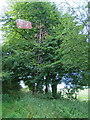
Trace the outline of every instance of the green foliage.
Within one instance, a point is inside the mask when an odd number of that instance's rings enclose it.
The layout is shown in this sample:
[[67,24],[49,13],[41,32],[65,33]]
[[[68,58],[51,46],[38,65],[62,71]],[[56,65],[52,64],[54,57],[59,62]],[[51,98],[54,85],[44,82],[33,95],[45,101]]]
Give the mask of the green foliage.
[[[21,98],[17,99],[10,97],[10,94],[9,96],[3,95],[3,99],[7,99],[11,102],[9,102],[5,100],[3,100],[3,106],[2,108],[3,118],[88,118],[88,103],[86,102],[81,102],[77,100],[69,101],[71,100],[65,99],[49,99],[44,97],[46,96],[42,96],[41,98],[41,93],[39,96],[39,94],[32,96],[33,95],[29,92],[26,94],[25,92]],[[14,96],[14,93],[13,94]]]
[[[54,41],[54,39],[52,43],[53,46],[51,47],[48,43],[48,48],[49,49],[45,50],[41,49],[43,48],[45,49],[47,42],[43,47],[43,44],[41,45],[38,44],[38,40],[34,38],[35,34],[39,32],[39,28],[40,24],[42,24],[44,28],[49,34],[53,34],[55,27],[60,21],[60,14],[54,4],[51,5],[51,3],[36,2],[30,3],[24,2],[26,3],[17,3],[12,6],[13,10],[6,13],[4,21],[6,22],[2,30],[5,32],[6,41],[4,45],[3,46],[3,69],[7,74],[7,70],[12,72],[11,78],[10,79],[15,77],[14,81],[18,82],[20,81],[20,77],[24,80],[26,84],[31,84],[31,82],[37,82],[41,80],[39,79],[43,79],[44,76],[43,72],[43,76],[40,76],[36,75],[37,70],[40,71],[42,71],[43,67],[43,65],[40,66],[38,63],[37,58],[40,51],[42,57],[42,53],[47,54],[47,56],[44,56],[44,58],[42,58],[43,62],[44,63],[50,60],[52,61],[54,53],[54,48],[52,47],[56,46],[56,43],[53,43]],[[33,29],[29,30],[21,29],[16,28],[15,21],[18,18],[27,20],[32,22],[33,24]],[[27,80],[27,76],[30,75],[31,75],[33,79]],[[45,40],[48,42],[48,38]],[[47,57],[46,61],[45,59],[44,61],[45,57]],[[49,43],[51,42],[51,38],[49,41],[50,41]],[[38,77],[36,79],[35,75],[36,76]],[[57,21],[54,20],[57,19]],[[51,36],[52,38],[54,37],[52,36]],[[52,51],[52,52],[49,51],[53,50]],[[50,66],[49,69],[51,69]],[[48,11],[49,9],[49,13]],[[46,51],[46,53],[44,52]],[[31,12],[28,12],[29,11]],[[47,53],[48,51],[48,54]],[[53,70],[54,72],[54,69]]]
[[[3,80],[6,84],[7,82],[4,81],[8,81],[8,85],[19,84],[19,83],[21,79],[25,81],[25,85],[26,83],[32,91],[35,87],[35,83],[37,83],[37,90],[38,88],[40,92],[43,84],[48,86],[50,83],[52,86],[53,97],[57,96],[56,95],[57,89],[57,85],[60,81],[61,79],[66,73],[80,71],[87,71],[87,48],[86,35],[81,34],[82,28],[83,30],[83,25],[78,25],[76,21],[75,23],[75,18],[67,14],[63,15],[59,12],[54,3],[46,2],[18,2],[14,4],[13,4],[11,8],[11,11],[9,11],[5,14],[5,18],[3,20],[5,23],[2,29],[4,32],[5,39],[4,43],[2,47],[3,59],[2,58],[3,64],[2,66],[4,74]],[[32,22],[32,24],[33,28],[29,30],[30,29],[20,29],[16,27],[16,19],[23,19]],[[58,75],[58,79],[56,79],[57,73]],[[42,29],[42,34],[39,33]],[[40,40],[40,34],[42,37]],[[29,79],[28,76],[32,76]],[[43,78],[46,77],[46,79]]]
[[[87,85],[87,75],[88,71],[87,67],[88,59],[87,61],[88,55],[88,43],[86,42],[87,36],[81,33],[84,27],[83,25],[78,25],[78,22],[75,22],[75,18],[67,14],[63,15],[59,12],[55,5],[55,4],[47,2],[18,2],[13,4],[10,11],[8,11],[2,21],[6,22],[3,26],[2,31],[4,31],[4,42],[2,46],[2,56],[3,82],[2,80],[3,91],[10,93],[8,94],[3,94],[3,118],[88,118],[88,106],[87,102],[81,102],[77,100],[73,100],[71,101],[67,99],[62,98],[56,95],[57,91],[57,85],[60,81],[62,77],[68,73],[76,72],[80,73],[83,77],[83,79],[78,79],[74,76],[72,76],[74,79],[74,84],[79,85]],[[23,19],[32,22],[33,29],[28,29],[20,29],[16,27],[16,19]],[[32,92],[33,91],[34,95],[31,94],[31,92],[23,94],[22,93],[18,94],[18,90],[20,89],[20,80],[23,80]],[[52,86],[52,93],[44,94],[39,94],[42,90],[42,85],[48,86],[50,83]],[[40,33],[42,29],[42,39],[40,39]],[[17,91],[15,93],[11,91]],[[74,88],[72,91],[75,92]],[[58,79],[56,78],[58,74]],[[37,83],[37,86],[34,84]],[[60,99],[53,99],[58,98]],[[36,90],[37,94],[35,92]]]

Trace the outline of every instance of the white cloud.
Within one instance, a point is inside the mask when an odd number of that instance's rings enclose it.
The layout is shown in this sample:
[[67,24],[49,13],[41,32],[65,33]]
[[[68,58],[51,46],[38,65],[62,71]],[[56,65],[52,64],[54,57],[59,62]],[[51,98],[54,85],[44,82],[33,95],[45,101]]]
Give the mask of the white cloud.
[[[5,0],[0,0],[0,17],[3,16],[3,15],[8,8],[8,2]],[[2,44],[2,31],[0,31],[0,44]],[[0,22],[0,28],[2,26],[2,22]]]
[[6,0],[0,0],[0,16],[4,14],[3,13],[7,10],[8,4]]

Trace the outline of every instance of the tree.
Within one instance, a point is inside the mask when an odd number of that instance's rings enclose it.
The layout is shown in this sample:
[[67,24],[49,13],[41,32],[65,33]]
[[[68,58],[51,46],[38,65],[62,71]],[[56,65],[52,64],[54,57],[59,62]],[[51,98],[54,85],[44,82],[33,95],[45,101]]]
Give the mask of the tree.
[[[3,79],[3,83],[7,84],[8,86],[11,85],[11,88],[16,89],[15,88],[15,87],[13,88],[13,85],[17,85],[15,84],[19,85],[20,80],[23,79],[23,80],[27,78],[28,75],[29,77],[30,72],[29,72],[31,69],[34,55],[33,52],[32,52],[28,49],[30,49],[29,47],[31,46],[27,46],[28,44],[29,43],[23,40],[23,42],[21,42],[20,38],[19,40],[15,42],[14,40],[4,44],[2,48],[3,52],[2,50],[3,55],[2,62],[3,62],[2,67],[4,74]],[[31,62],[30,60],[31,58]],[[7,74],[8,72],[8,76]],[[4,86],[3,88],[5,88]]]
[[[72,21],[72,18],[68,16],[66,21],[66,19],[65,18],[64,24],[66,27],[67,28],[63,30],[64,34],[62,37],[63,41],[62,39],[62,43],[59,50],[57,50],[59,59],[61,56],[61,64],[62,62],[64,69],[65,67],[65,71],[69,73],[69,72],[72,73],[78,72],[80,75],[82,70],[84,75],[84,76],[80,83],[83,84],[83,79],[84,81],[84,85],[86,82],[86,86],[88,83],[87,79],[88,67],[88,42],[86,41],[87,37],[88,36],[79,32],[83,29],[84,26],[82,25],[77,25],[77,22],[69,22]],[[78,85],[79,83],[80,82],[77,82]],[[68,27],[69,25],[69,29]],[[79,79],[77,80],[79,81]]]
[[[45,39],[46,38],[42,38],[42,40],[38,38],[38,34],[40,37],[40,32],[42,29],[44,33],[43,37],[47,35],[49,34],[47,33],[53,33],[52,27],[56,25],[58,22],[59,13],[55,7],[55,5],[51,5],[50,3],[37,2],[31,3],[27,3],[27,2],[25,3],[17,3],[13,6],[13,10],[6,13],[5,18],[5,23],[3,29],[3,30],[5,33],[6,40],[4,41],[8,41],[3,45],[3,56],[7,56],[7,59],[9,63],[12,62],[11,66],[6,68],[5,66],[7,65],[6,57],[3,57],[5,64],[3,64],[3,70],[6,70],[7,72],[7,69],[13,71],[13,74],[17,76],[17,78],[21,78],[26,81],[25,82],[26,84],[31,82],[31,80],[27,80],[27,76],[30,75],[34,78],[34,82],[38,82],[39,84],[39,81],[35,81],[35,76],[38,77],[39,71],[39,64],[40,60],[37,60],[42,58],[39,56],[39,52],[41,43],[41,41]],[[25,30],[16,28],[15,21],[15,20],[19,18],[24,19],[32,22],[33,24],[33,29],[31,30]],[[7,45],[7,49],[5,49],[5,45]],[[16,64],[13,66],[14,62]],[[24,71],[23,73],[20,71]],[[57,21],[54,20],[57,19]],[[29,61],[30,59],[31,61],[31,62]],[[27,12],[30,11],[29,13]],[[31,58],[33,57],[34,59]],[[26,82],[29,81],[30,81],[30,82]],[[37,9],[37,13],[36,11]],[[49,13],[48,11],[49,9]],[[42,16],[43,14],[43,18]],[[35,36],[36,34],[36,38]],[[38,71],[38,75],[37,73]],[[25,60],[26,59],[28,60]],[[19,62],[16,62],[17,61]]]
[[[81,50],[80,49],[82,48],[83,50],[82,51],[85,51],[83,53],[81,52],[82,56],[81,54],[82,58],[81,57],[82,61],[82,65],[79,66],[83,66],[83,69],[85,66],[84,72],[85,73],[84,77],[85,75],[84,79],[88,79],[85,81],[88,81],[88,82],[87,82],[89,86],[88,74],[89,76],[90,71],[89,73],[89,62],[87,62],[89,59],[89,4],[88,0],[85,0],[76,2],[73,0],[72,0],[72,4],[70,1],[66,1],[59,3],[61,4],[57,3],[59,4],[58,9],[60,9],[62,12],[62,14],[68,13],[73,16],[75,17],[75,21],[78,21],[77,25],[83,25],[83,29],[79,32],[82,34],[85,34],[83,35],[87,37],[84,37],[86,42],[81,42],[85,44],[81,45],[78,43],[80,45],[78,45],[79,47],[77,48],[80,48],[78,52],[80,52]],[[76,62],[77,63],[77,60],[75,60]],[[78,60],[79,62],[78,63],[80,63],[80,61]],[[80,46],[84,46],[82,47]],[[67,9],[64,9],[65,8]]]
[[[56,98],[57,90],[57,85],[65,74],[69,72],[72,72],[76,70],[83,70],[87,69],[83,67],[81,60],[83,61],[86,60],[86,55],[85,51],[87,47],[86,44],[85,40],[86,36],[81,34],[80,33],[84,26],[76,24],[79,23],[74,21],[75,18],[67,14],[63,15],[59,12],[55,5],[48,2],[47,3],[41,2],[22,2],[20,3],[15,3],[12,7],[12,11],[7,12],[4,19],[5,23],[3,29],[5,33],[5,42],[3,45],[3,67],[4,75],[7,74],[12,77],[10,78],[6,78],[9,83],[10,83],[10,79],[14,85],[15,83],[19,85],[20,80],[24,80],[25,82],[33,92],[34,93],[36,88],[37,91],[41,91],[42,87],[42,85],[46,85],[46,94],[48,91],[48,85],[51,84],[52,86],[52,95],[55,99]],[[15,24],[15,19],[23,19],[32,22],[34,28],[30,30],[26,29],[18,29]],[[81,53],[83,53],[83,55],[81,58]],[[79,50],[80,46],[82,48]],[[87,61],[86,61],[84,66],[85,66]],[[35,86],[35,82],[36,84],[38,86]],[[75,53],[76,57],[73,54]],[[7,84],[6,80],[5,83]],[[78,50],[79,52],[76,51]]]

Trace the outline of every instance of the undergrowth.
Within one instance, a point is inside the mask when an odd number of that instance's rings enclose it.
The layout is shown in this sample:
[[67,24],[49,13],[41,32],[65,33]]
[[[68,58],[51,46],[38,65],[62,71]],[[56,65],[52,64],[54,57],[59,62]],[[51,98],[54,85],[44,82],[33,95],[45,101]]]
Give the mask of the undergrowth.
[[15,93],[11,94],[5,94],[3,95],[2,112],[2,117],[5,118],[88,118],[88,103],[86,102],[81,102],[77,100],[70,100],[62,98],[60,99],[50,99],[50,94],[46,95],[41,94],[37,94],[33,95],[29,92],[25,93],[26,94],[22,93],[16,93],[16,96]]

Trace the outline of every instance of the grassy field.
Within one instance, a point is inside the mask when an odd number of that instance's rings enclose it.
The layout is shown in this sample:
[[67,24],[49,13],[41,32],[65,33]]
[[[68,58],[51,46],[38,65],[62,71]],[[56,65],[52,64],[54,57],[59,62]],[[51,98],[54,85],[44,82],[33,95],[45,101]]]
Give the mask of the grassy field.
[[78,98],[80,100],[70,100],[62,98],[60,99],[49,99],[48,96],[40,94],[39,94],[32,96],[33,95],[29,92],[23,93],[22,94],[21,98],[18,98],[18,94],[11,96],[7,95],[7,94],[3,96],[2,117],[5,118],[88,118],[88,109],[87,94],[86,90],[80,92]]

